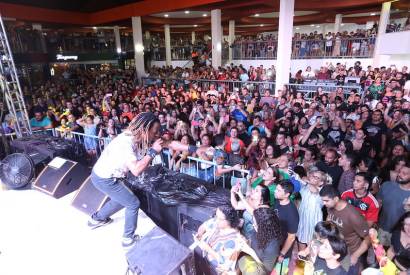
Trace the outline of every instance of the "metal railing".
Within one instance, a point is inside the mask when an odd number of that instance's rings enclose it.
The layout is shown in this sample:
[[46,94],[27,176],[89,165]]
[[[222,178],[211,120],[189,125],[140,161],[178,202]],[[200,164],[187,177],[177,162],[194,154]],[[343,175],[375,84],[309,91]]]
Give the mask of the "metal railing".
[[[186,174],[203,180],[216,185],[220,185],[225,188],[230,187],[238,183],[240,184],[245,194],[246,193],[247,179],[250,174],[249,170],[242,169],[234,171],[219,175],[217,173],[218,165],[217,163],[189,156],[186,158],[188,162],[186,163],[181,162],[181,164],[179,168],[176,167],[175,163],[172,162],[170,153],[168,150],[163,152],[168,162],[162,162],[164,166],[165,166],[171,170]],[[230,168],[231,166],[224,165],[223,168]]]
[[144,86],[157,85],[161,85],[165,83],[167,86],[174,85],[178,88],[181,87],[187,88],[191,83],[195,84],[203,90],[209,90],[210,85],[214,85],[216,90],[221,91],[219,90],[225,89],[229,92],[238,91],[245,86],[251,92],[258,91],[263,94],[266,89],[270,89],[273,93],[275,89],[275,82],[265,81],[266,82],[258,81],[249,81],[223,80],[191,79],[164,78],[148,77],[142,77],[142,85]]
[[304,100],[311,101],[321,90],[325,94],[330,94],[338,91],[338,89],[343,91],[344,99],[347,99],[352,93],[358,94],[362,97],[364,94],[361,86],[355,85],[349,85],[345,86],[335,85],[334,83],[330,83],[326,85],[326,83],[319,84],[286,84],[287,88],[291,91],[296,93],[300,91],[303,95]]
[[[361,57],[365,58],[372,57],[376,40],[376,37],[360,38],[338,38],[316,40],[300,39],[293,39],[292,44],[292,58],[295,59],[318,58],[354,58]],[[233,49],[233,59],[240,60],[277,59],[277,40],[273,40],[271,41],[244,41],[236,42],[231,46]]]

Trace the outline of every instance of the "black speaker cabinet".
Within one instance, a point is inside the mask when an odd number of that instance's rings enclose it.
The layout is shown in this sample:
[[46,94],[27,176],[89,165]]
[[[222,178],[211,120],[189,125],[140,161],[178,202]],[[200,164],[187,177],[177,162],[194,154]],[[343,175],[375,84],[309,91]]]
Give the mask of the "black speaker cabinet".
[[130,270],[135,274],[150,275],[178,275],[182,274],[191,275],[196,275],[195,269],[193,252],[178,242],[172,237],[164,231],[158,227],[155,227],[136,244],[126,255]]
[[62,158],[56,157],[47,165],[39,175],[33,184],[33,188],[39,190],[56,198],[60,198],[78,189],[87,177],[89,173],[88,169],[76,162]]
[[82,184],[79,189],[72,202],[72,206],[85,213],[91,215],[99,210],[110,198],[94,187],[89,176]]

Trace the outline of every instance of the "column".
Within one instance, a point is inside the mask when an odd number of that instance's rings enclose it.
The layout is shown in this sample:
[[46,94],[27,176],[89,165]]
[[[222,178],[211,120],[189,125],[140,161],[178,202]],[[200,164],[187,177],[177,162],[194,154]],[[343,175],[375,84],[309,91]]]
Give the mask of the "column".
[[135,64],[137,76],[140,84],[142,84],[141,81],[141,77],[145,77],[144,58],[144,52],[143,41],[142,32],[141,17],[132,17],[132,22],[133,40],[134,46],[135,60]]
[[121,47],[120,33],[119,28],[118,26],[114,26],[114,30],[115,44],[117,53],[120,54],[122,50]]
[[294,8],[295,0],[280,0],[279,26],[278,33],[278,49],[277,53],[276,76],[275,95],[277,96],[279,90],[282,90],[285,84],[289,83],[289,77],[291,62],[292,41],[293,25]]
[[335,19],[334,32],[335,34],[340,31],[340,27],[342,22],[342,14],[336,14]]
[[234,43],[235,37],[235,21],[233,20],[229,20],[229,32],[228,37],[229,41],[229,63],[231,63],[233,59],[233,48],[230,46]]
[[171,64],[172,59],[171,56],[171,49],[170,32],[170,25],[166,24],[165,26],[164,24],[165,42],[165,46],[166,62],[166,66],[170,66]]
[[216,69],[221,66],[222,60],[222,54],[221,56],[222,48],[222,37],[221,16],[221,11],[222,10],[218,9],[216,10],[212,10],[211,13],[211,25],[212,47],[212,66]]
[[191,36],[191,42],[194,46],[196,37],[195,31],[192,31]]
[[387,23],[388,25],[389,20],[391,4],[391,2],[385,2],[384,4],[383,2],[379,20],[377,37],[373,56],[373,67],[379,67],[380,65],[381,57],[378,53],[379,49],[379,41],[381,40],[377,39],[382,35],[386,33]]

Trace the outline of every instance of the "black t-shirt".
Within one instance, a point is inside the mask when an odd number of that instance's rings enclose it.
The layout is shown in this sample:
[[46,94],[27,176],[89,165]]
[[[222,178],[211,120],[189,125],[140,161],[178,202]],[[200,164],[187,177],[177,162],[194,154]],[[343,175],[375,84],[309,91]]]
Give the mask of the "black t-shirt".
[[332,184],[336,189],[338,186],[338,184],[341,176],[343,172],[343,169],[339,166],[338,165],[332,166],[327,165],[325,162],[321,161],[319,161],[316,165],[319,170],[326,173],[330,175],[332,179]]
[[405,268],[409,269],[410,267],[410,248],[404,248],[400,240],[401,231],[399,230],[395,230],[392,234],[391,243],[395,253],[395,259],[399,264]]
[[343,268],[341,265],[335,269],[331,269],[326,265],[326,261],[319,257],[317,257],[315,262],[314,265],[314,274],[318,274],[335,275],[344,275],[349,274]]
[[382,135],[386,135],[387,131],[387,126],[382,122],[375,124],[371,121],[366,121],[363,125],[362,129],[363,128],[367,133],[367,137],[370,143],[374,146],[376,150],[380,151],[381,149]]
[[274,158],[277,158],[286,153],[289,151],[289,147],[287,146],[283,147],[285,148],[280,148],[280,146],[276,145],[274,145]]
[[238,138],[244,142],[247,147],[251,142],[251,139],[249,135],[245,132],[243,133],[238,134]]
[[[245,163],[245,161],[243,157],[239,154],[230,153],[228,154],[227,165],[231,166],[238,165],[236,164],[244,165]],[[244,176],[241,172],[235,171],[233,171],[233,176],[239,178],[243,178]]]
[[[296,233],[298,229],[299,219],[299,214],[297,209],[293,202],[289,202],[289,204],[285,205],[281,205],[278,200],[275,200],[274,208],[279,218],[284,238],[286,239],[288,233],[289,234],[296,234]],[[287,254],[286,253],[286,258],[290,257],[292,248],[291,250],[290,248]]]

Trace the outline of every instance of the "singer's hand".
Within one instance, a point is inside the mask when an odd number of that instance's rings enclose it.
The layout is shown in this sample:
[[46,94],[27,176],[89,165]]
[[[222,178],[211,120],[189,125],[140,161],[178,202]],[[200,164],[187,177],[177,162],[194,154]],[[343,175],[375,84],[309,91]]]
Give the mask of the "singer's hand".
[[163,146],[162,147],[163,143],[163,140],[161,139],[157,139],[152,146],[153,149],[158,153],[162,150]]

